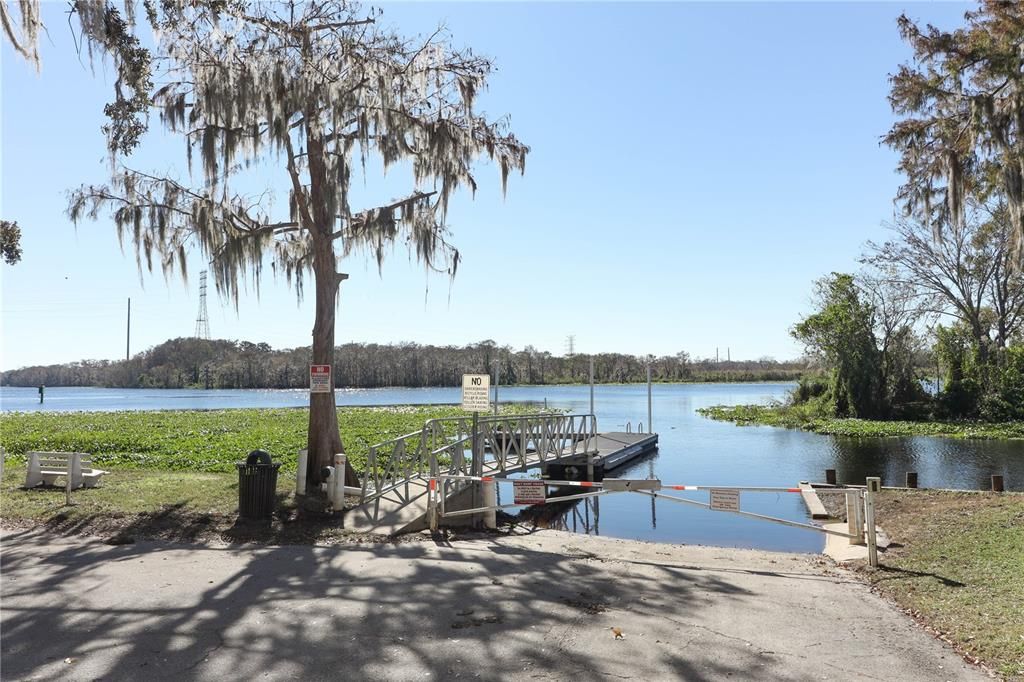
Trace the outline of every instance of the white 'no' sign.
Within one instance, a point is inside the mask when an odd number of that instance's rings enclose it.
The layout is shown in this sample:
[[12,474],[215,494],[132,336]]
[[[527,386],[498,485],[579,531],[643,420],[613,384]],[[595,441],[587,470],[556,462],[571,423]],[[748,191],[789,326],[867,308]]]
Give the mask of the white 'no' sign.
[[488,412],[490,408],[490,377],[486,374],[464,374],[462,385],[462,399],[461,406],[464,411]]

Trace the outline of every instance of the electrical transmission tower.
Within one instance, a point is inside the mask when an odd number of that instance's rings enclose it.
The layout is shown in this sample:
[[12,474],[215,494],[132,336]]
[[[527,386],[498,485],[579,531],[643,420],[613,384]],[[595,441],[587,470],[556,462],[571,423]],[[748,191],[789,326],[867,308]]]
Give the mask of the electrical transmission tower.
[[210,335],[207,308],[207,271],[205,270],[200,273],[200,299],[199,310],[196,321],[195,333],[195,337],[201,339],[209,339]]
[[571,358],[575,353],[575,335],[568,335],[566,339],[566,346],[567,356]]

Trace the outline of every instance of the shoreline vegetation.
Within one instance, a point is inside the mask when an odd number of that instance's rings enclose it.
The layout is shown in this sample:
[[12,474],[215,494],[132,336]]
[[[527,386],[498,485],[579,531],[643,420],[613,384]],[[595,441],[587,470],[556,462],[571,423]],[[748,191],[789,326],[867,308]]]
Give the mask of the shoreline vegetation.
[[873,420],[852,418],[824,417],[800,406],[777,403],[766,405],[745,405],[727,406],[721,405],[697,409],[698,414],[714,420],[731,422],[739,426],[769,426],[804,430],[825,435],[849,437],[894,437],[931,436],[964,439],[1024,439],[1024,421],[1000,422],[968,421],[935,421]]
[[[592,359],[596,383],[644,383],[649,362],[652,382],[704,382],[797,381],[808,368],[803,361],[780,362],[766,356],[752,361],[700,359],[682,351],[673,355],[641,357],[619,353],[573,354],[559,356],[527,346],[519,351],[487,340],[461,347],[422,345],[413,343],[391,344],[348,343],[334,348],[333,381],[348,388],[439,387],[460,386],[463,372],[494,373],[497,368],[501,385],[554,385],[587,383]],[[123,361],[83,360],[77,362],[21,368],[0,372],[0,386],[81,386],[129,388],[308,388],[312,348],[274,349],[265,343],[179,338],[165,342]]]

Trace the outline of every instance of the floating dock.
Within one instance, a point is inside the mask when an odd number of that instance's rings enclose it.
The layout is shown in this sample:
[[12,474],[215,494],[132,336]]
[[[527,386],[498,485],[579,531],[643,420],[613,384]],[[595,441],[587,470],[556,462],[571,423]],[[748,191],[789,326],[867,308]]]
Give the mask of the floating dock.
[[603,479],[604,472],[621,466],[638,457],[656,448],[658,444],[658,434],[649,433],[610,432],[596,435],[596,452],[591,459],[584,455],[560,458],[556,461],[540,464],[544,478],[559,480],[587,480],[588,466],[592,460],[594,471],[594,480],[599,481]]

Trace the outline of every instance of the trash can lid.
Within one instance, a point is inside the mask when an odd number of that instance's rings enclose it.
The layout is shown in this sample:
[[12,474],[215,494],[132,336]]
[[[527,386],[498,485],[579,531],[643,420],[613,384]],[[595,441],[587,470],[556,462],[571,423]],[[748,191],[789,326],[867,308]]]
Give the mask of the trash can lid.
[[262,450],[254,450],[248,454],[245,464],[251,466],[259,464],[268,466],[272,464],[272,458],[269,452]]

